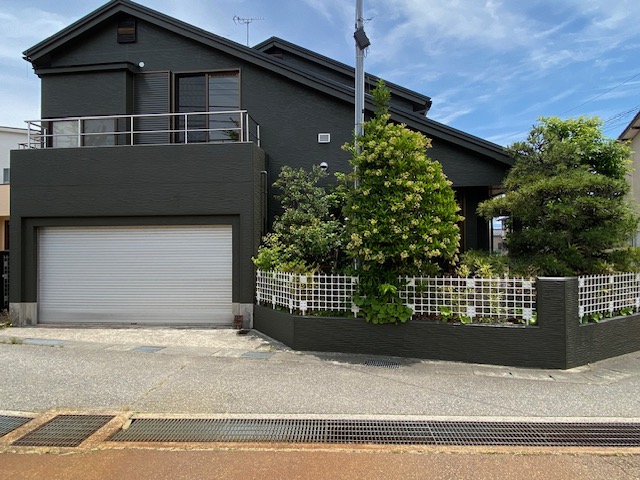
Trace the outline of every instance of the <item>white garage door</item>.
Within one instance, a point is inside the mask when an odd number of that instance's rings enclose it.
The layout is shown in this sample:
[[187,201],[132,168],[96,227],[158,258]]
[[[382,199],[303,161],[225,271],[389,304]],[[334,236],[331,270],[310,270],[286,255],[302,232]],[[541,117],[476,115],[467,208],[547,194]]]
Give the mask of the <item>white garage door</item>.
[[156,324],[197,324],[232,325],[232,227],[226,226],[161,226],[117,227],[48,227],[39,229],[38,246],[38,281],[39,323],[48,324],[73,323]]

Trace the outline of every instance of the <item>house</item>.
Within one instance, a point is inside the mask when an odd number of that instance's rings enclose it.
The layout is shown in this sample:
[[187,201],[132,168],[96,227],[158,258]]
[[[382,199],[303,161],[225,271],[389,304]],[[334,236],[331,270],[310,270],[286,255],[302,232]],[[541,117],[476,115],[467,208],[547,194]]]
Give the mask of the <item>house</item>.
[[[354,69],[274,37],[251,49],[127,0],[114,0],[24,52],[42,83],[42,120],[30,122],[29,148],[12,152],[11,306],[14,317],[22,324],[113,324],[230,325],[235,315],[242,315],[250,325],[253,310],[255,273],[251,259],[278,209],[271,186],[283,165],[306,168],[326,162],[331,172],[350,170],[349,157],[340,147],[351,139],[354,115]],[[463,226],[464,248],[489,248],[490,230],[487,222],[475,216],[476,208],[501,182],[511,163],[501,147],[427,118],[431,98],[390,83],[392,120],[426,134],[434,141],[430,155],[441,162],[454,186],[466,220]],[[369,116],[375,107],[367,96],[366,111]],[[370,89],[376,77],[366,77]]]
[[19,148],[20,145],[26,144],[27,138],[27,129],[22,128],[6,127],[0,126],[0,169],[2,173],[2,181],[0,184],[0,251],[8,250],[10,245],[9,238],[10,198],[10,151]]
[[22,128],[4,127],[0,126],[0,169],[2,172],[2,181],[0,184],[0,295],[0,310],[5,310],[9,308],[9,282],[8,278],[9,268],[9,259],[8,252],[10,245],[9,237],[10,229],[10,151],[26,143],[27,137],[27,130]]
[[[628,141],[633,152],[632,163],[633,169],[629,175],[629,182],[631,186],[631,194],[636,206],[637,213],[640,213],[640,112],[639,112],[620,135],[618,140]],[[632,246],[640,246],[640,231],[638,231],[632,241]]]

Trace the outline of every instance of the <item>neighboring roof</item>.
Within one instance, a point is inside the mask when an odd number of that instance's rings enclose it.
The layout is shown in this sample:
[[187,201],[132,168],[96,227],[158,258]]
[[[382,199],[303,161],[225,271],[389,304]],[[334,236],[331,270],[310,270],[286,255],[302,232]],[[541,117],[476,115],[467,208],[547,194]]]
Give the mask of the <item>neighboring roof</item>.
[[[275,49],[285,51],[293,54],[345,76],[355,79],[355,68],[282,39],[277,37],[272,37],[252,47],[255,49],[267,53],[271,50]],[[399,85],[385,81],[385,84],[392,94],[396,95],[414,103],[421,105],[420,113],[428,111],[431,106],[432,102],[430,97],[408,89]],[[365,73],[365,82],[375,86],[380,77]]]
[[0,133],[22,134],[26,135],[28,131],[29,130],[25,128],[11,127],[0,126]]
[[[329,79],[309,71],[292,66],[280,61],[261,51],[224,38],[128,0],[112,0],[59,32],[37,44],[24,52],[25,59],[32,63],[36,73],[50,73],[52,69],[45,67],[39,72],[38,61],[44,59],[55,50],[85,33],[116,14],[124,13],[226,53],[265,69],[347,102],[354,103],[354,88]],[[393,119],[403,122],[424,132],[494,159],[506,165],[511,165],[512,161],[506,154],[501,146],[439,123],[424,116],[419,113],[392,106],[389,110]],[[335,69],[349,68],[337,62],[299,47],[294,46],[297,53],[324,63],[327,67]],[[419,99],[431,99],[415,92],[393,85],[397,92]],[[372,111],[376,108],[370,97],[366,98],[365,107]],[[280,45],[291,48],[292,44],[277,39]],[[265,41],[258,46],[264,47]]]
[[630,123],[620,135],[618,140],[631,140],[637,136],[640,131],[640,110],[634,118]]

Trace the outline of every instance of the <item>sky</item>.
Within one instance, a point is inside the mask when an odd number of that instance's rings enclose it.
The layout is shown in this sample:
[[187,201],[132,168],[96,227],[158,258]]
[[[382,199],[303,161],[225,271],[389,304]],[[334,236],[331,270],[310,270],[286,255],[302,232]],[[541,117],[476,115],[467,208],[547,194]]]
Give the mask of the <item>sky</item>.
[[[428,116],[434,120],[504,146],[523,139],[540,116],[570,117],[597,116],[604,122],[603,132],[616,139],[640,109],[640,29],[638,25],[638,0],[363,0],[366,33],[371,41],[365,60],[366,71],[432,98],[433,104]],[[138,3],[242,44],[247,42],[247,25],[233,18],[256,19],[249,23],[249,44],[254,45],[274,35],[351,66],[355,65],[354,29],[356,0],[139,0]],[[40,84],[29,63],[22,59],[22,52],[104,4],[107,0],[0,0],[0,126],[25,127],[24,120],[40,119]]]

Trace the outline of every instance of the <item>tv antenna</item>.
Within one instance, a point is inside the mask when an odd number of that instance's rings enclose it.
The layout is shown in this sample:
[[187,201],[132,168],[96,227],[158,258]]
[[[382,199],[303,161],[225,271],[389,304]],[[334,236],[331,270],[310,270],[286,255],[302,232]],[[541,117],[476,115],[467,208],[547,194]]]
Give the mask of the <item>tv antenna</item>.
[[264,18],[262,17],[246,18],[242,18],[236,15],[234,15],[233,20],[236,25],[241,24],[245,24],[246,26],[246,43],[248,48],[249,46],[249,26],[252,22],[257,21],[264,20]]

